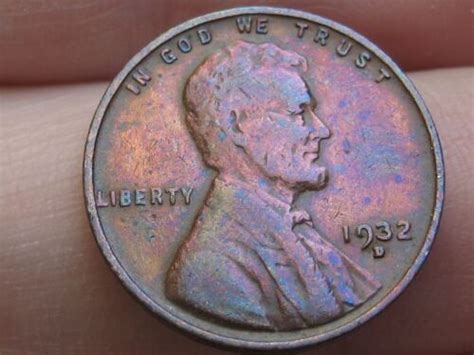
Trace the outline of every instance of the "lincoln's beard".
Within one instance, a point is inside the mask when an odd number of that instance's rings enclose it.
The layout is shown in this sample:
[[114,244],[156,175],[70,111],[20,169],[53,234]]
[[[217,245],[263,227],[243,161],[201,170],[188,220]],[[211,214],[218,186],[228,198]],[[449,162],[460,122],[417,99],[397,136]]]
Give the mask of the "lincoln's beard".
[[294,188],[299,191],[310,190],[320,190],[326,187],[328,182],[329,177],[328,172],[326,167],[320,166],[315,166],[311,174],[311,178],[306,179],[297,184],[295,184]]
[[319,190],[327,186],[328,178],[329,178],[327,169],[324,167],[319,166],[315,169],[317,169],[317,174],[318,172],[316,183],[316,189]]
[[[326,167],[319,165],[315,162],[307,162],[297,161],[297,164],[288,166],[281,164],[279,160],[275,159],[260,161],[251,156],[247,156],[247,164],[249,176],[253,176],[253,179],[259,175],[263,178],[268,179],[268,186],[274,185],[271,181],[277,182],[277,185],[281,188],[300,193],[309,190],[313,191],[322,189],[326,187],[328,182],[328,171]],[[244,169],[241,167],[238,172],[243,173]],[[272,165],[276,161],[278,162]]]

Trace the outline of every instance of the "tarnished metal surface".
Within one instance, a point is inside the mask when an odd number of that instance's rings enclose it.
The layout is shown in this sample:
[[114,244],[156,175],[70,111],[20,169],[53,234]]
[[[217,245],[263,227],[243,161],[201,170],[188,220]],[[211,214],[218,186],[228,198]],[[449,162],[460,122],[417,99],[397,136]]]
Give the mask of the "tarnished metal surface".
[[443,201],[444,173],[440,144],[427,109],[411,83],[395,64],[369,41],[346,28],[320,17],[292,10],[254,7],[224,11],[197,18],[173,29],[156,39],[131,60],[110,86],[100,104],[90,130],[85,154],[84,181],[88,212],[99,246],[124,285],[152,310],[177,325],[207,339],[229,345],[256,348],[285,348],[317,343],[350,330],[379,312],[406,287],[427,255],[438,226]]

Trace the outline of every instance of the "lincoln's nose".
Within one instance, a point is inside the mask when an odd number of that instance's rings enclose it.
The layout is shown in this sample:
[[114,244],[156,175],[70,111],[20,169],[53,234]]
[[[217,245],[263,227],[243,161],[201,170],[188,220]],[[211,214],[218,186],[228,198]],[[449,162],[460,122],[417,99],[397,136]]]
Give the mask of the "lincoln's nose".
[[331,134],[328,128],[321,122],[321,125],[319,129],[319,133],[320,139],[325,139],[329,138]]
[[310,135],[310,139],[318,139],[320,140],[329,138],[331,135],[331,133],[327,126],[325,125],[313,111],[309,111],[311,116],[314,129],[312,133]]

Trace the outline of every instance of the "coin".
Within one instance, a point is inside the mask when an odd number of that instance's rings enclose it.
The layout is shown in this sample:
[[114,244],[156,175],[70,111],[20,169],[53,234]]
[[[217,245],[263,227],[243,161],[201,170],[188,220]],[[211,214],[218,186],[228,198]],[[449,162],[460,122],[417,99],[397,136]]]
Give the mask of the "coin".
[[99,247],[123,284],[152,311],[181,328],[210,341],[232,346],[260,349],[289,348],[318,343],[351,330],[380,312],[409,284],[429,252],[439,224],[444,192],[444,170],[440,143],[430,114],[411,82],[385,53],[359,34],[330,20],[300,11],[262,7],[246,7],[212,13],[181,24],[155,39],[132,59],[111,83],[96,111],[87,140],[84,163],[84,184],[87,210]]

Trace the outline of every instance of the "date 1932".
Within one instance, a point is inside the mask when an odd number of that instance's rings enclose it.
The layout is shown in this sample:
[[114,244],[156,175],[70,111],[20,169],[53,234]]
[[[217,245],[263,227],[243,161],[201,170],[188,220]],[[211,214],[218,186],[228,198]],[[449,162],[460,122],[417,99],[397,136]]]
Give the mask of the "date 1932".
[[[369,224],[359,224],[352,230],[356,237],[365,239],[361,249],[364,250],[368,248],[373,243],[374,239],[378,240],[382,242],[387,242],[395,238],[400,241],[405,241],[413,239],[410,233],[411,226],[409,222],[405,220],[401,220],[396,223],[392,224],[386,221],[377,222],[373,227]],[[382,258],[385,254],[385,249],[382,245],[372,246],[373,256],[375,258]],[[343,228],[343,238],[345,243],[351,243],[351,228],[346,225]]]

